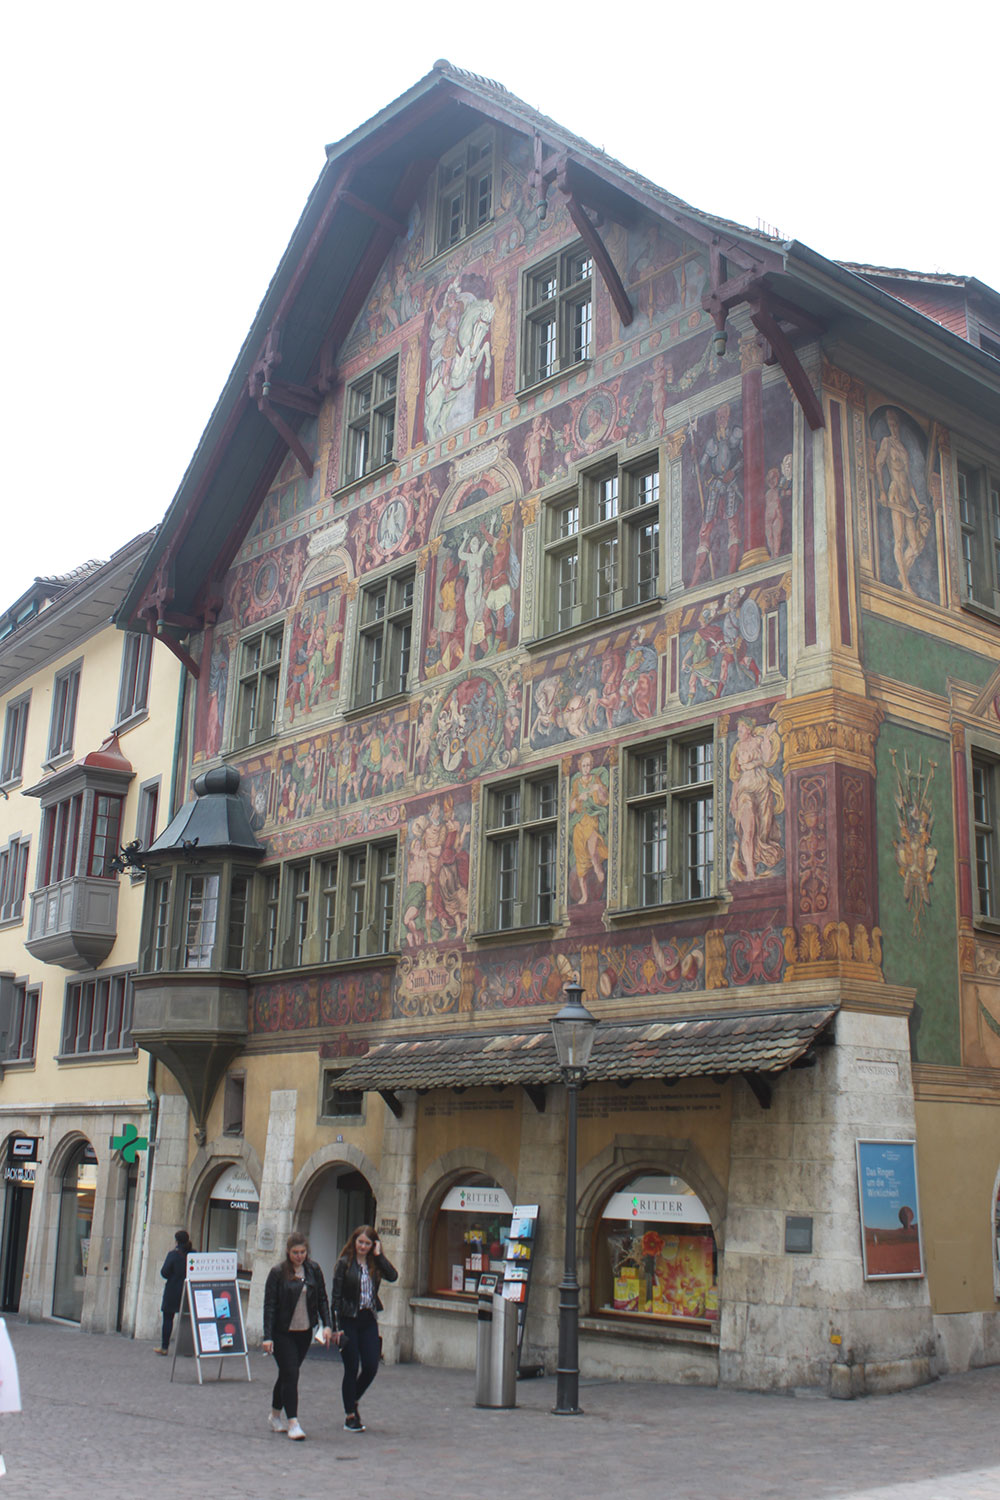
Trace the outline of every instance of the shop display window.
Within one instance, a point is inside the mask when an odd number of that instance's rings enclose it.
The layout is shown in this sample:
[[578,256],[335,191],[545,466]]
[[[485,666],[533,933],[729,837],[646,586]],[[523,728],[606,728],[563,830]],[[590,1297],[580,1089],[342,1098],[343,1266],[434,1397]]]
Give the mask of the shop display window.
[[648,1176],[636,1179],[609,1197],[597,1227],[593,1269],[593,1312],[604,1315],[715,1324],[719,1315],[717,1247],[706,1208],[682,1178]]
[[240,1164],[233,1164],[224,1170],[213,1186],[208,1208],[204,1250],[209,1251],[228,1251],[237,1253],[238,1274],[242,1277],[250,1275],[250,1255],[256,1244],[259,1203],[257,1191],[248,1173]]
[[497,1291],[502,1287],[513,1205],[504,1190],[488,1178],[477,1176],[451,1188],[443,1197],[435,1218],[431,1236],[429,1293],[436,1296],[473,1297],[478,1291],[480,1275],[489,1272],[497,1276]]
[[77,1322],[81,1321],[97,1186],[97,1160],[90,1143],[83,1143],[73,1154],[64,1171],[61,1188],[52,1316]]

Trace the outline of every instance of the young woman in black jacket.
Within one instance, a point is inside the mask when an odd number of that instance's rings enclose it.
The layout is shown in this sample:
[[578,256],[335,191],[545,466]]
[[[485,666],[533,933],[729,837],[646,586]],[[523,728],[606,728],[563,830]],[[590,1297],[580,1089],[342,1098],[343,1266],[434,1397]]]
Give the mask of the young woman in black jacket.
[[362,1225],[351,1234],[334,1269],[331,1291],[331,1301],[336,1325],[341,1331],[341,1352],[344,1365],[342,1392],[345,1415],[345,1429],[354,1432],[365,1431],[358,1409],[359,1400],[375,1378],[380,1357],[377,1313],[383,1310],[378,1291],[381,1281],[396,1282],[398,1273],[385,1256],[374,1228],[370,1225]]
[[290,1439],[301,1440],[306,1435],[298,1421],[298,1381],[300,1368],[312,1341],[314,1325],[322,1324],[324,1343],[339,1342],[339,1335],[334,1334],[323,1275],[319,1266],[308,1258],[308,1242],[302,1233],[291,1233],[286,1243],[286,1258],[269,1271],[264,1290],[263,1350],[273,1355],[278,1367],[278,1374],[272,1396],[272,1407],[268,1420],[273,1432],[286,1432]]

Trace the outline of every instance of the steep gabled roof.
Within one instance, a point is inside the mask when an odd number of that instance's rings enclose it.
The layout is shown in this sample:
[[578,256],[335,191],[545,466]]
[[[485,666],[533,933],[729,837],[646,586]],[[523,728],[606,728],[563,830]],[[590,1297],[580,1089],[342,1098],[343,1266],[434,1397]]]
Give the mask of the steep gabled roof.
[[[914,370],[913,342],[953,337],[871,283],[800,246],[699,211],[578,137],[492,81],[439,61],[425,78],[326,151],[328,156],[171,506],[116,618],[127,629],[139,619],[154,625],[169,644],[213,616],[214,594],[290,448],[311,473],[311,457],[298,441],[298,431],[329,389],[336,356],[386,256],[440,157],[487,118],[535,140],[537,169],[582,205],[628,225],[642,211],[661,217],[710,247],[717,268],[723,255],[737,271],[729,302],[717,298],[711,309],[718,320],[739,297],[776,290],[786,306],[799,307],[821,327],[840,316],[847,331],[882,357],[903,356]],[[965,356],[943,351],[955,399],[975,401],[978,382],[973,356],[995,363],[971,348]],[[941,348],[930,352],[931,365],[940,366]]]

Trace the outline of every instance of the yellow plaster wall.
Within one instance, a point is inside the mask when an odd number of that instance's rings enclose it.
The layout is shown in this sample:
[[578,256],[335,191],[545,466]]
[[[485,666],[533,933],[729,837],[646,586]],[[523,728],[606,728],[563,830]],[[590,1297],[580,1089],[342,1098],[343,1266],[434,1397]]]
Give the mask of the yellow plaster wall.
[[520,1090],[509,1089],[499,1094],[490,1089],[471,1089],[463,1095],[435,1091],[419,1101],[417,1123],[416,1180],[442,1156],[458,1148],[487,1151],[501,1159],[513,1176],[517,1175],[521,1146],[522,1103]]
[[933,1312],[941,1314],[997,1310],[993,1281],[991,1217],[994,1187],[1000,1163],[1000,1107],[949,1102],[916,1103],[920,1207],[927,1272]]

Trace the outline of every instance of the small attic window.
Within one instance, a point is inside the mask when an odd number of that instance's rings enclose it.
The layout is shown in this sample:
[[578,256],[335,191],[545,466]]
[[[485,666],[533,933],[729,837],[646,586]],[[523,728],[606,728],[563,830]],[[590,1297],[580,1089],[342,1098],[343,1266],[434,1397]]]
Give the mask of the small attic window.
[[441,254],[492,221],[494,196],[496,133],[490,126],[470,135],[441,161],[438,171],[437,192],[437,228],[436,251]]

